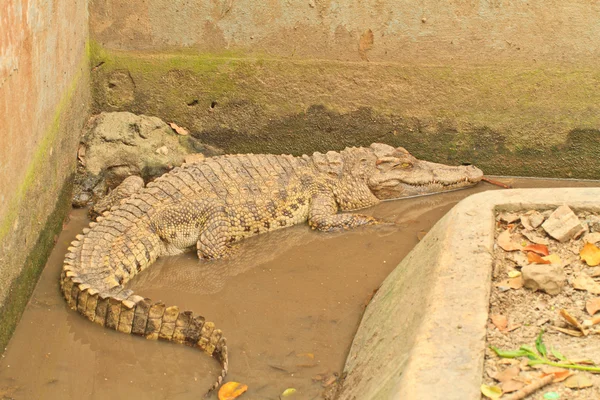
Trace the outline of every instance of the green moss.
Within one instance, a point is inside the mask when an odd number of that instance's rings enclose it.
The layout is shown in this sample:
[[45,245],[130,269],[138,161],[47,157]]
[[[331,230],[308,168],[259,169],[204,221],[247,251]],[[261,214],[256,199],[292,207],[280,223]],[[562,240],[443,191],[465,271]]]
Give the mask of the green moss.
[[48,156],[52,147],[55,146],[60,132],[60,126],[61,118],[71,103],[76,90],[81,83],[82,77],[83,66],[87,66],[87,51],[86,55],[81,62],[81,66],[74,78],[66,93],[61,99],[55,111],[52,122],[43,136],[41,142],[37,147],[31,161],[27,167],[24,177],[17,189],[15,194],[10,201],[6,215],[0,224],[0,243],[10,231],[12,226],[18,215],[22,203],[28,192],[35,182],[40,170],[46,169]]
[[59,197],[56,203],[56,207],[47,219],[45,224],[32,251],[27,258],[20,274],[12,283],[9,290],[10,295],[6,299],[5,303],[0,308],[0,348],[4,349],[8,342],[34,289],[48,257],[54,245],[54,237],[62,228],[62,224],[70,208],[70,199],[72,188],[72,175],[64,185],[60,191]]

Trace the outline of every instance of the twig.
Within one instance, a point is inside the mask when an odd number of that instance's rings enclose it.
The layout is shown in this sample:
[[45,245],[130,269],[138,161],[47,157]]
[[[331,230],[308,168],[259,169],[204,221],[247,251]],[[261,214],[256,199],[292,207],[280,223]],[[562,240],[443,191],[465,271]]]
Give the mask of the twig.
[[552,382],[554,378],[554,375],[548,375],[527,385],[521,389],[515,392],[511,395],[507,397],[501,400],[521,400],[526,398],[526,397]]
[[484,177],[481,178],[481,180],[497,186],[507,189],[511,189],[513,187],[511,186],[495,180],[493,180],[484,176]]

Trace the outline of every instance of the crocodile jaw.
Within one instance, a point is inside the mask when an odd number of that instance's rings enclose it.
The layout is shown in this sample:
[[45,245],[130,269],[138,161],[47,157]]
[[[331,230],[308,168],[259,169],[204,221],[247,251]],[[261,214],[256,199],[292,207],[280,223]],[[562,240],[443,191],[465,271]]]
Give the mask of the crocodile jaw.
[[369,188],[376,197],[381,200],[394,199],[439,193],[470,187],[478,183],[483,176],[483,171],[473,166],[450,166],[419,160],[413,157],[401,148],[396,148],[393,153],[378,157],[375,170],[368,180]]

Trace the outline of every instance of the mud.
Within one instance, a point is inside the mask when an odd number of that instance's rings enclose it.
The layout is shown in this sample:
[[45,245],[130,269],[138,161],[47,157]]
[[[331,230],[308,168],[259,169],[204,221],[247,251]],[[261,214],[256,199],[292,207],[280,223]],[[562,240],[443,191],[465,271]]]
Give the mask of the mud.
[[[419,233],[426,231],[459,200],[475,192],[499,189],[487,183],[474,188],[445,194],[384,203],[365,211],[375,216],[396,222],[397,226],[379,226],[332,234],[312,232],[307,226],[298,226],[251,239],[244,243],[238,257],[227,261],[200,263],[190,255],[161,259],[132,282],[132,288],[140,294],[202,313],[223,329],[229,341],[231,359],[229,379],[249,384],[250,390],[243,398],[277,399],[287,387],[299,390],[294,398],[319,399],[323,390],[322,383],[311,379],[317,375],[328,375],[342,370],[347,352],[365,306],[380,283],[417,242]],[[84,210],[75,210],[59,239],[16,331],[0,362],[0,397],[18,399],[121,399],[133,397],[147,399],[198,399],[217,375],[218,363],[197,351],[170,343],[149,341],[107,330],[84,319],[67,307],[58,290],[58,274],[68,244],[87,222]],[[597,186],[598,182],[555,181],[510,179],[514,187]]]

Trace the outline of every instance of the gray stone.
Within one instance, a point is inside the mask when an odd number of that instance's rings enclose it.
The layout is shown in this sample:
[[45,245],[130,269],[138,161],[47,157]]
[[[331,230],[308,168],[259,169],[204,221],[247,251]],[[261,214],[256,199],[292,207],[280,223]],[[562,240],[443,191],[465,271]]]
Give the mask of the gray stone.
[[544,222],[545,218],[540,212],[534,210],[526,213],[526,214],[521,216],[521,222],[527,230],[533,230],[540,226]]
[[595,215],[590,215],[586,220],[590,229],[591,232],[600,232],[600,217],[599,217]]
[[176,134],[170,126],[159,118],[125,112],[112,112],[98,114],[92,118],[84,133],[80,149],[78,153],[79,165],[74,190],[73,204],[81,207],[86,205],[91,199],[97,201],[105,195],[107,191],[117,186],[128,176],[137,175],[148,181],[183,163],[185,158],[199,149],[204,149],[208,155],[219,154],[218,150],[208,148],[190,135],[184,136]]
[[558,265],[533,264],[522,267],[522,275],[525,287],[534,291],[541,290],[551,295],[555,295],[559,294],[566,281],[566,276],[562,266]]
[[580,222],[578,218],[568,206],[564,205],[557,208],[542,225],[542,228],[553,238],[561,242],[567,241],[577,235],[581,235],[585,229]]

